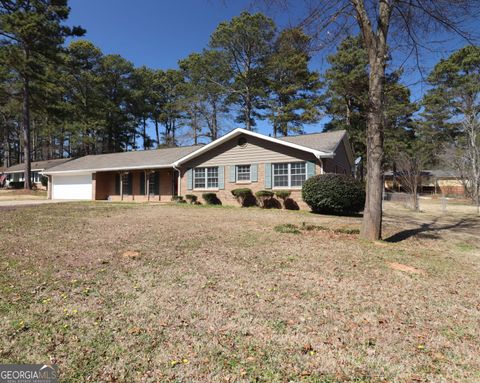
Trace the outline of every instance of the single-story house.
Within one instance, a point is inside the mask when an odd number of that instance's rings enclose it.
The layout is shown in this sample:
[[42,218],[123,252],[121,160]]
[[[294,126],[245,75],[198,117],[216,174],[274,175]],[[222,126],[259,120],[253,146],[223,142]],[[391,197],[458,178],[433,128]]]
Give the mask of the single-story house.
[[[56,159],[41,161],[35,161],[31,162],[31,175],[33,183],[39,188],[43,188],[40,177],[41,173],[42,173],[52,168],[67,162],[71,160],[71,158],[64,158],[60,159]],[[7,168],[4,171],[4,175],[6,176],[6,180],[5,184],[7,187],[10,182],[24,182],[25,165],[23,163],[17,164]]]
[[[447,196],[465,196],[465,188],[457,172],[451,170],[437,169],[432,170],[422,170],[420,174],[419,187],[419,193],[424,194],[439,194]],[[385,191],[398,192],[404,191],[404,188],[401,183],[402,181],[398,174],[388,170],[384,175],[385,181]]]
[[49,197],[55,199],[68,199],[130,201],[171,201],[174,196],[190,194],[197,195],[201,202],[203,193],[214,192],[223,204],[238,204],[231,192],[234,188],[247,187],[254,192],[261,190],[291,190],[293,199],[301,206],[301,187],[307,178],[319,173],[339,173],[351,175],[354,165],[354,157],[346,131],[337,131],[276,138],[239,128],[206,145],[181,147],[85,156],[54,167],[44,172],[49,178]]

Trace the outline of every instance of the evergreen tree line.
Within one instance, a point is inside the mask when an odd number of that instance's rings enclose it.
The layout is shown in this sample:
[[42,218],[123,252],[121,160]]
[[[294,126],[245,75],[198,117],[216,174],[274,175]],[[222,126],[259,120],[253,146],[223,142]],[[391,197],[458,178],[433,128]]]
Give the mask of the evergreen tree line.
[[[268,120],[274,136],[302,133],[304,125],[317,122],[326,116],[331,118],[325,130],[346,129],[349,133],[356,155],[364,160],[366,155],[366,131],[368,104],[368,57],[361,38],[352,35],[342,42],[335,53],[327,57],[330,66],[323,74],[309,69],[311,57],[310,37],[297,27],[278,30],[273,20],[260,13],[243,13],[229,21],[221,23],[211,36],[209,46],[200,53],[193,53],[180,61],[177,69],[162,70],[136,66],[119,55],[107,55],[88,40],[79,39],[85,32],[81,27],[67,28],[62,23],[68,18],[69,8],[66,0],[0,0],[0,166],[23,162],[27,152],[32,160],[37,160],[171,146],[188,141],[194,144],[211,141],[236,125],[253,131],[258,120]],[[425,155],[425,165],[438,165],[447,150],[462,151],[468,143],[465,124],[466,118],[478,125],[480,55],[478,46],[467,46],[437,65],[428,78],[429,90],[421,102],[411,103],[410,89],[401,83],[402,71],[390,70],[386,76],[385,137],[385,166],[394,169],[396,155],[400,152]],[[66,37],[78,37],[66,47]]]

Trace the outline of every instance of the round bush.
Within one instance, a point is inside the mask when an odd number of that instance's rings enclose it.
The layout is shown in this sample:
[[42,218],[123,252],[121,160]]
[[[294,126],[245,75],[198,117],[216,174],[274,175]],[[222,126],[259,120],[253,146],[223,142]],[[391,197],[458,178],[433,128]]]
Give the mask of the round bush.
[[363,184],[351,177],[340,174],[321,174],[308,179],[303,186],[302,191],[302,198],[310,207],[315,213],[340,214],[345,214],[358,213],[364,208],[365,200],[365,190]]

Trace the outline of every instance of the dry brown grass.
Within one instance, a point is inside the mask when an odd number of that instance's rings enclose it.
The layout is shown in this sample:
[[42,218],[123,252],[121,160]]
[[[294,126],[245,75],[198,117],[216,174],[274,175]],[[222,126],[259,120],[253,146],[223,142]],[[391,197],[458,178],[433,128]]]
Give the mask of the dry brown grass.
[[[479,382],[480,378],[480,300],[478,292],[480,269],[479,218],[461,215],[435,216],[425,212],[414,214],[390,204],[387,208],[385,236],[390,242],[367,243],[337,229],[358,229],[360,218],[319,216],[303,212],[271,211],[252,209],[94,203],[72,203],[31,207],[2,212],[0,220],[0,316],[0,361],[5,362],[43,362],[52,359],[59,364],[63,381],[73,382],[226,382],[346,382]],[[322,230],[299,230],[299,234],[275,232],[274,227],[287,224],[299,227],[322,226]],[[425,272],[418,274],[392,269],[388,263],[398,263]]]
[[0,189],[0,201],[9,201],[28,200],[47,199],[47,192],[44,190],[38,190],[32,191],[34,190],[14,189]]

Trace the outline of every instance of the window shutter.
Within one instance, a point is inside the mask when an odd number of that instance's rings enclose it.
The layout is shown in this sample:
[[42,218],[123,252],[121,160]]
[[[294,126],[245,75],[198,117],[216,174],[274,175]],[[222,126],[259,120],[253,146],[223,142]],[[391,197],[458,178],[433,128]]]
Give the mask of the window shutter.
[[267,189],[271,189],[272,187],[272,168],[271,163],[265,163],[265,188]]
[[130,171],[130,173],[128,173],[128,190],[127,194],[132,195],[133,193],[133,175]]
[[233,183],[236,182],[236,166],[234,165],[229,165],[229,182]]
[[250,167],[250,176],[251,182],[258,182],[258,165],[256,164],[252,164]]
[[188,169],[186,173],[187,179],[187,190],[192,190],[193,188],[193,184],[192,169]]
[[159,172],[155,172],[154,177],[154,195],[160,195],[160,189],[159,191],[160,185],[160,174]]
[[121,181],[120,176],[117,172],[117,174],[115,174],[115,193],[116,195],[120,195],[120,183]]
[[315,162],[309,161],[307,161],[306,166],[307,175],[307,179],[315,175],[316,171],[316,166]]
[[145,171],[144,173],[143,171],[139,173],[140,191],[140,195],[145,195]]
[[225,188],[224,181],[225,171],[224,166],[218,166],[218,187],[219,189],[223,189]]

